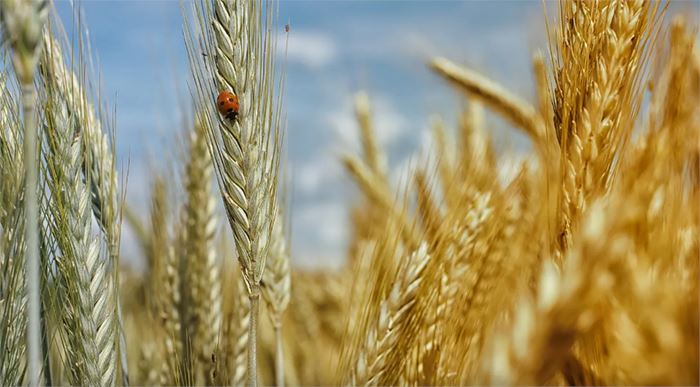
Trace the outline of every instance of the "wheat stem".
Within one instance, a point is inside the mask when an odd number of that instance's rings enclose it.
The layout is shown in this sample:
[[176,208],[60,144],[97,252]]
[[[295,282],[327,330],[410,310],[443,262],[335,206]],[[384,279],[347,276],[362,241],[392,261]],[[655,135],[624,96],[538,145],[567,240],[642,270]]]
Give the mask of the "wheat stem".
[[24,145],[25,163],[25,198],[24,202],[26,219],[25,228],[25,238],[27,246],[25,260],[26,264],[28,304],[28,358],[29,386],[39,385],[41,364],[40,329],[40,290],[39,245],[38,230],[39,226],[38,209],[38,174],[36,157],[37,151],[36,117],[35,110],[36,93],[33,83],[28,84],[22,83],[22,95],[25,123]]
[[284,387],[285,381],[284,370],[284,366],[283,337],[281,324],[279,324],[274,326],[275,344],[275,374],[276,386],[280,387]]
[[24,203],[26,220],[24,225],[26,245],[25,257],[28,304],[27,312],[28,316],[27,353],[28,383],[31,387],[39,384],[42,363],[41,344],[40,286],[41,282],[39,248],[38,178],[36,110],[35,112],[36,94],[34,86],[34,78],[41,42],[40,38],[47,12],[47,2],[43,0],[22,1],[16,0],[4,0],[0,5],[0,16],[3,32],[8,34],[13,53],[12,58],[14,69],[21,86],[22,100],[24,116],[24,155],[25,177],[25,198]]
[[231,385],[236,386],[240,386],[244,385],[247,372],[247,356],[249,337],[249,325],[251,321],[250,314],[250,304],[244,282],[241,274],[235,278],[236,284],[236,301],[234,305],[233,316],[229,319],[227,337],[229,344],[232,345],[232,353],[230,357],[232,361],[232,366]]
[[259,288],[256,286],[251,288],[249,293],[250,307],[250,321],[248,335],[248,367],[247,384],[249,387],[253,387],[257,386],[257,330],[259,306]]

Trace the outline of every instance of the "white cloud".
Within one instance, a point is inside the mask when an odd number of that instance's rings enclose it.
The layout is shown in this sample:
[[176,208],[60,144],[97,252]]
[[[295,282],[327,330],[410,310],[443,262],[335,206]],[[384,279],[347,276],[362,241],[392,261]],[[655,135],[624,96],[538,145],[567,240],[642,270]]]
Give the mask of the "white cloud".
[[311,204],[298,209],[293,220],[294,230],[298,230],[302,237],[295,238],[294,248],[295,252],[294,257],[295,263],[307,266],[339,266],[343,261],[344,257],[343,253],[347,238],[348,222],[347,208],[341,200],[336,200]]
[[[408,123],[401,113],[395,107],[392,101],[385,97],[381,96],[371,95],[370,100],[372,111],[372,121],[374,132],[378,139],[379,145],[384,146],[390,145],[406,134],[406,130]],[[355,114],[352,100],[348,98],[344,102],[337,104],[338,108],[326,115],[326,120],[331,128],[336,132],[342,144],[353,148],[354,150],[359,151],[360,145],[359,132],[359,128]]]
[[336,156],[324,153],[317,157],[293,169],[294,177],[294,186],[298,189],[300,194],[311,194],[319,191],[326,185],[332,184],[333,182],[343,178],[343,171]]
[[[310,68],[315,69],[326,66],[335,60],[337,56],[337,46],[335,42],[329,35],[318,32],[292,30],[289,34],[287,53],[287,59],[291,62],[295,62]],[[279,49],[283,52],[284,48],[284,38],[282,38],[279,45]]]

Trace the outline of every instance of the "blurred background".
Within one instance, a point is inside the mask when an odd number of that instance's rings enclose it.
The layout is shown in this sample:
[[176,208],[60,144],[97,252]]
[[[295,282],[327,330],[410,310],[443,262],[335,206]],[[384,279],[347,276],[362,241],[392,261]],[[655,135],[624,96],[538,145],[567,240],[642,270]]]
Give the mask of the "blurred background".
[[[364,89],[371,97],[377,135],[388,154],[392,179],[398,182],[423,148],[430,146],[430,123],[440,116],[450,128],[457,118],[461,99],[426,68],[426,59],[439,54],[479,70],[525,98],[534,98],[530,59],[537,48],[546,51],[543,4],[539,1],[281,1],[279,7],[280,60],[284,60],[285,23],[290,25],[286,58],[287,167],[292,243],[292,262],[307,267],[336,267],[343,262],[348,236],[349,211],[357,195],[353,183],[346,177],[338,158],[342,153],[359,151],[352,95]],[[65,25],[70,27],[75,5],[82,8],[100,82],[101,95],[116,112],[116,142],[121,171],[129,170],[126,201],[139,214],[147,214],[149,177],[154,170],[178,174],[172,163],[178,159],[183,130],[191,125],[190,75],[182,32],[181,2],[177,1],[92,1],[78,2],[56,1]],[[486,119],[501,149],[526,150],[526,140],[494,116]],[[122,239],[125,261],[141,267],[138,249],[130,229],[125,226]],[[183,6],[189,10],[192,4],[186,1]]]

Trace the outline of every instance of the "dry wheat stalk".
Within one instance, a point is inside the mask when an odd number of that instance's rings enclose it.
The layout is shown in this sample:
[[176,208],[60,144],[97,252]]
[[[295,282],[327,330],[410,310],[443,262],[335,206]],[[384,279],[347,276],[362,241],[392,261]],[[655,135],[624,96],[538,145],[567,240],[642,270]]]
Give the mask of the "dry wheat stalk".
[[250,305],[247,301],[245,283],[241,276],[236,276],[237,289],[236,290],[236,299],[233,314],[229,320],[229,331],[226,339],[229,340],[232,352],[229,357],[232,362],[230,382],[232,386],[241,386],[245,384],[247,373],[248,342],[250,339],[249,333],[250,315],[251,311]]
[[187,200],[185,206],[185,236],[184,247],[188,270],[185,276],[190,288],[189,301],[193,309],[189,328],[190,334],[194,335],[193,348],[201,364],[208,364],[218,342],[222,323],[222,310],[220,270],[213,244],[217,226],[215,201],[212,195],[212,181],[213,167],[206,141],[206,134],[202,125],[196,124],[190,136],[189,160],[186,167],[186,182]]
[[592,195],[607,191],[612,174],[612,163],[620,148],[624,146],[631,133],[637,111],[641,103],[643,78],[648,50],[653,43],[658,24],[659,4],[641,1],[604,1],[593,3],[582,1],[569,1],[561,4],[562,31],[556,49],[562,61],[556,69],[555,107],[557,131],[560,135],[564,157],[562,169],[565,173],[562,199],[561,248],[565,249],[571,242],[572,229],[576,227],[577,219]]
[[423,231],[427,236],[427,240],[433,243],[437,243],[439,230],[440,226],[443,221],[443,215],[438,203],[434,197],[426,175],[426,171],[418,170],[415,174],[414,179],[416,186],[418,215],[419,213]]
[[284,386],[284,357],[282,337],[282,316],[288,305],[290,300],[291,286],[291,280],[289,256],[281,213],[280,213],[274,224],[270,249],[270,255],[266,261],[266,268],[263,276],[262,285],[262,294],[268,307],[270,319],[274,329],[276,346],[275,355],[275,369],[276,385],[281,387]]
[[291,282],[289,256],[281,212],[275,223],[273,230],[270,252],[270,256],[266,262],[266,270],[262,282],[263,284],[262,293],[270,310],[270,318],[274,326],[279,327],[282,322],[282,316],[289,302],[291,289]]
[[529,291],[525,291],[525,298],[518,304],[509,337],[498,336],[494,339],[492,356],[486,358],[488,381],[492,384],[546,384],[563,365],[572,348],[575,339],[590,331],[608,308],[605,295],[612,290],[619,272],[615,265],[621,259],[619,246],[609,239],[603,244],[598,243],[602,235],[609,235],[611,231],[603,205],[598,205],[590,210],[581,237],[581,244],[567,256],[561,275],[552,261],[545,261],[539,282],[536,304],[528,298]]
[[4,349],[0,354],[0,385],[21,385],[23,376],[22,365],[25,361],[26,351],[26,331],[27,325],[24,269],[24,256],[26,247],[23,234],[24,224],[23,207],[21,203],[23,169],[21,158],[15,157],[21,146],[19,137],[21,132],[17,106],[14,103],[6,86],[6,77],[0,74],[0,164],[4,165],[0,170],[0,203],[0,321],[9,322],[0,325],[0,348]]
[[[71,115],[64,97],[50,83],[46,82],[47,99],[46,130],[47,153],[45,157],[49,177],[48,184],[52,196],[50,228],[61,255],[57,259],[58,271],[64,287],[63,291],[68,305],[63,316],[68,336],[67,343],[69,378],[71,384],[90,384],[111,385],[115,383],[116,371],[116,345],[114,333],[117,325],[109,278],[108,261],[99,252],[99,241],[91,234],[90,196],[81,174],[83,138],[76,128],[79,116]],[[44,80],[52,74],[50,60],[42,60],[42,67]],[[47,53],[52,51],[47,47]]]
[[95,116],[94,108],[88,100],[85,89],[73,71],[68,68],[64,60],[60,45],[47,31],[44,35],[44,45],[48,51],[46,67],[48,73],[46,79],[64,100],[69,113],[77,118],[78,130],[86,144],[82,158],[83,175],[91,190],[92,209],[98,224],[105,236],[110,260],[108,267],[112,274],[111,296],[114,300],[115,312],[118,317],[115,332],[120,358],[122,384],[128,385],[128,370],[126,362],[126,352],[121,309],[116,286],[118,282],[119,246],[121,217],[117,189],[117,175],[113,150],[102,128],[101,122]]
[[377,321],[369,329],[363,349],[359,354],[350,378],[350,385],[379,385],[382,378],[388,367],[385,363],[389,352],[393,350],[396,342],[400,339],[402,327],[406,322],[406,317],[410,314],[415,302],[416,293],[422,280],[422,274],[430,257],[426,244],[421,244],[419,248],[410,255],[399,272],[399,276],[392,287],[387,298],[382,300]]
[[[275,72],[276,39],[272,27],[274,6],[272,2],[236,1],[215,0],[197,3],[195,9],[198,19],[201,48],[215,58],[215,69],[193,59],[199,57],[199,50],[195,48],[192,29],[188,41],[190,60],[199,96],[198,103],[203,110],[209,112],[206,123],[210,146],[225,207],[236,244],[236,250],[251,301],[248,385],[256,385],[256,336],[260,283],[265,267],[277,206],[276,194],[280,144],[280,91]],[[213,102],[218,90],[226,90],[237,94],[241,106],[236,120],[213,118],[216,113]]]
[[457,66],[445,58],[436,58],[431,61],[431,68],[450,81],[457,87],[475,98],[479,98],[486,104],[502,114],[516,126],[524,130],[535,142],[540,141],[543,131],[539,117],[535,109],[526,102],[515,96],[494,82],[471,70]]
[[387,164],[386,157],[379,147],[372,123],[371,115],[372,115],[370,99],[366,92],[361,92],[356,94],[355,99],[355,113],[360,129],[360,138],[364,154],[363,155],[366,162],[371,171],[383,181],[386,182],[387,172]]
[[387,211],[398,225],[404,238],[404,242],[410,246],[418,246],[420,239],[409,220],[405,210],[397,208],[391,195],[388,189],[374,173],[361,161],[356,157],[348,155],[343,158],[344,165],[370,200],[385,211]]
[[[445,130],[445,124],[442,119],[436,118],[433,122],[433,136],[435,147],[434,151],[437,156],[437,170],[443,196],[445,200],[451,200],[456,197],[450,192],[455,186],[455,160],[453,149],[448,146],[448,135]],[[453,207],[455,203],[446,203],[449,208]]]
[[40,367],[42,355],[40,340],[41,335],[40,330],[40,280],[39,233],[38,164],[36,114],[35,110],[36,94],[34,79],[41,43],[41,33],[47,16],[48,0],[3,0],[0,6],[0,27],[12,50],[12,61],[15,73],[21,86],[24,123],[24,144],[25,186],[24,213],[26,220],[24,224],[26,245],[25,253],[26,279],[28,302],[27,366],[30,385],[38,385],[40,377]]

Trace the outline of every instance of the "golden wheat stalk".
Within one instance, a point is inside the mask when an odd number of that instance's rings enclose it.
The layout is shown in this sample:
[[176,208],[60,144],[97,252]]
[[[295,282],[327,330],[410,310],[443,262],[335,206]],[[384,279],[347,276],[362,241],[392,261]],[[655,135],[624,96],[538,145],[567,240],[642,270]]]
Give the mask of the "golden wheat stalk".
[[[604,244],[599,243],[603,236],[613,232],[614,222],[609,222],[603,205],[599,203],[590,210],[580,236],[580,243],[567,255],[561,275],[552,261],[544,261],[539,280],[536,303],[529,299],[530,290],[524,291],[525,295],[517,306],[509,335],[495,337],[491,357],[485,357],[487,381],[491,384],[519,384],[523,385],[547,383],[564,364],[571,352],[574,341],[592,329],[609,307],[606,296],[611,292],[620,275],[619,262],[623,259],[622,250],[615,250],[614,238],[606,239]],[[591,262],[584,262],[587,257]]]
[[531,105],[521,99],[487,78],[471,70],[460,67],[444,58],[434,58],[430,64],[432,69],[450,81],[456,86],[473,97],[478,98],[508,119],[517,127],[522,129],[535,141],[539,141],[544,133],[536,111]]
[[571,235],[576,226],[579,214],[585,211],[586,203],[599,194],[608,191],[615,159],[631,134],[638,110],[641,104],[647,55],[653,46],[658,26],[660,2],[628,1],[608,1],[593,3],[582,1],[569,1],[561,4],[561,19],[573,21],[563,25],[556,48],[562,63],[556,67],[555,107],[557,131],[560,135],[564,157],[562,170],[565,171],[561,208],[562,250],[571,244]]
[[343,162],[346,168],[368,198],[380,208],[388,213],[396,223],[407,245],[416,247],[420,245],[420,238],[412,224],[404,208],[398,208],[385,183],[368,168],[366,164],[354,156],[348,155],[343,158]]
[[274,329],[276,346],[275,351],[275,369],[276,385],[281,387],[284,386],[284,355],[282,343],[282,318],[285,311],[290,300],[291,286],[291,278],[289,256],[281,212],[274,224],[270,249],[270,255],[266,261],[266,267],[262,282],[262,294],[268,307],[270,319]]
[[415,303],[416,294],[422,279],[422,274],[430,258],[426,244],[422,244],[419,248],[410,255],[399,272],[399,276],[392,287],[387,298],[381,302],[378,318],[375,324],[371,326],[364,344],[364,348],[359,354],[354,368],[351,373],[350,380],[351,385],[379,385],[382,378],[388,367],[385,363],[389,352],[393,350],[396,342],[401,339],[401,330]]
[[380,148],[376,137],[372,121],[372,113],[370,99],[366,92],[361,92],[355,95],[355,113],[360,129],[360,138],[364,154],[363,155],[368,166],[381,181],[387,182],[387,162],[386,157]]
[[188,302],[193,308],[188,329],[193,338],[193,348],[201,363],[208,363],[217,345],[222,323],[222,308],[220,274],[219,265],[214,247],[214,241],[217,225],[215,200],[212,194],[213,165],[208,150],[206,134],[202,125],[197,122],[190,136],[190,152],[185,174],[186,182],[187,200],[185,204],[185,235],[184,248],[188,271],[185,275],[186,281],[191,288]]
[[247,366],[247,362],[249,346],[248,342],[251,339],[249,330],[251,307],[249,303],[246,299],[246,293],[245,283],[241,276],[237,276],[236,302],[234,306],[235,309],[229,323],[230,324],[228,337],[232,351],[231,357],[232,363],[231,385],[236,386],[240,386],[245,385],[246,378],[248,370]]

